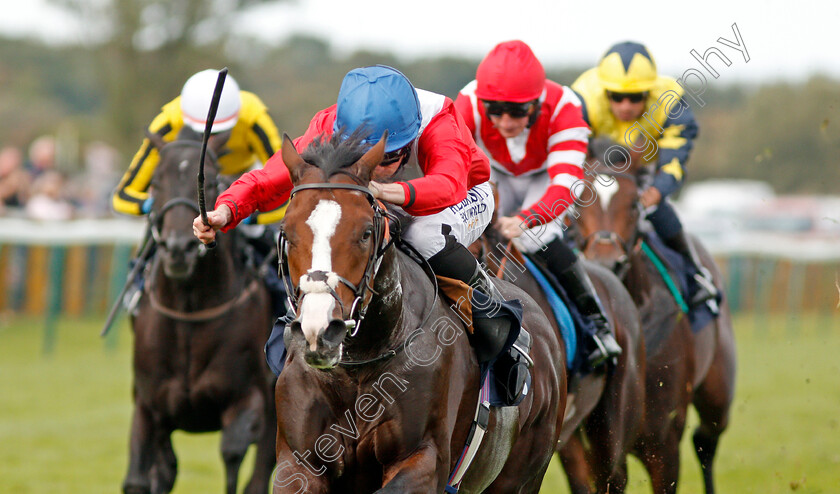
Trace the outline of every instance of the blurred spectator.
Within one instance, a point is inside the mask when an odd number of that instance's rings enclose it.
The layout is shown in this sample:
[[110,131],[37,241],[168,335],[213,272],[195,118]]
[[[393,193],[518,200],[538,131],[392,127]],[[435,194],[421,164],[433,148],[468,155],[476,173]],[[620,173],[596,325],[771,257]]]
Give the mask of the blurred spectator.
[[56,142],[54,137],[49,135],[45,135],[35,139],[29,146],[27,167],[30,173],[33,177],[37,177],[49,170],[54,170],[56,161]]
[[0,212],[5,213],[6,208],[22,208],[26,201],[28,196],[30,184],[30,177],[23,166],[23,155],[19,148],[12,146],[5,146],[0,151]]
[[34,181],[32,187],[32,194],[26,205],[26,212],[28,217],[40,220],[70,220],[74,214],[74,208],[64,195],[66,183],[62,174],[53,170],[45,170]]
[[112,212],[111,205],[111,197],[120,177],[118,170],[119,154],[112,146],[100,141],[88,143],[84,150],[84,170],[73,178],[71,196],[77,204],[79,214],[88,217],[97,217],[110,216]]

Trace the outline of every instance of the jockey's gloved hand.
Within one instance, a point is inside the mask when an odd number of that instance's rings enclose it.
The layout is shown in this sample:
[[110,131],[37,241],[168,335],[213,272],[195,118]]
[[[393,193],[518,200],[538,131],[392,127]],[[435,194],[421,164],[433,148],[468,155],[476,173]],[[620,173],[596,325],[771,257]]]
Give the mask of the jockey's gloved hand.
[[150,212],[153,205],[154,199],[153,197],[149,197],[142,203],[141,207],[141,211],[143,214],[147,214]]

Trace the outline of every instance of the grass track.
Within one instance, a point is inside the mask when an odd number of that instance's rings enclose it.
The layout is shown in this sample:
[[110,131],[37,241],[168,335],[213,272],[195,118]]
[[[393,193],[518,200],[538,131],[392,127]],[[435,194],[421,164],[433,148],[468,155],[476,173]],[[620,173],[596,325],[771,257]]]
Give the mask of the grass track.
[[[56,347],[49,356],[42,353],[44,321],[8,316],[0,322],[0,493],[118,493],[127,462],[127,443],[131,410],[130,333],[126,327],[115,327],[120,333],[116,346],[109,348],[97,336],[101,320],[59,320]],[[791,320],[781,317],[755,317],[745,315],[735,319],[739,361],[738,384],[731,427],[721,442],[716,468],[719,493],[840,493],[840,318],[829,315]],[[218,434],[189,435],[176,432],[174,443],[179,459],[179,475],[174,493],[222,493],[223,475],[218,450]],[[699,468],[687,433],[683,440],[680,494],[702,493]],[[636,459],[630,459],[630,493],[650,493],[648,479]],[[568,492],[559,464],[554,463],[545,480],[542,494]],[[242,471],[248,476],[251,470],[253,450]],[[696,415],[690,415],[689,430],[697,424]]]

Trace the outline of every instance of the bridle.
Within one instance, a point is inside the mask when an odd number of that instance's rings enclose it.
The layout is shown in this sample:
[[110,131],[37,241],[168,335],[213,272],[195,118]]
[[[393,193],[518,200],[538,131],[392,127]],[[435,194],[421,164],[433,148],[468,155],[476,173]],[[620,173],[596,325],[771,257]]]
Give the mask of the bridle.
[[[633,202],[633,207],[636,211],[636,218],[634,222],[637,226],[633,229],[632,236],[625,240],[618,232],[603,230],[598,230],[584,237],[582,245],[585,251],[592,242],[616,246],[622,253],[616,261],[613,271],[619,279],[623,279],[627,274],[630,268],[630,254],[636,249],[641,237],[640,229],[638,223],[645,215],[645,211],[639,200],[639,195],[637,194]],[[622,177],[638,182],[638,177],[631,174],[620,172],[602,172],[601,174],[613,177]]]
[[[165,242],[161,242],[161,231],[166,213],[172,209],[179,206],[183,206],[193,210],[197,215],[200,211],[199,205],[196,201],[182,197],[175,197],[166,202],[158,212],[150,212],[148,216],[152,238],[157,246],[165,250],[166,246]],[[178,147],[188,147],[201,148],[202,144],[198,141],[182,140],[176,140],[168,143],[161,148],[159,152],[162,155],[165,150]],[[207,153],[211,162],[217,165],[218,161],[216,153],[211,149],[207,149]],[[207,249],[200,249],[200,255],[204,255]]]
[[[289,200],[297,193],[304,190],[332,190],[337,189],[361,192],[368,200],[373,211],[373,236],[374,240],[362,278],[358,283],[354,283],[336,273],[319,270],[310,270],[301,278],[309,288],[303,291],[300,284],[295,287],[286,270],[286,253],[288,242],[283,228],[281,228],[278,249],[280,275],[288,295],[289,306],[297,313],[302,299],[309,293],[327,292],[339,303],[344,322],[351,337],[356,335],[366,314],[370,300],[373,295],[378,295],[372,284],[386,251],[393,243],[396,236],[387,234],[390,215],[368,188],[361,185],[323,182],[299,185],[293,188]],[[348,312],[336,290],[338,281],[348,287],[354,295],[354,300]]]
[[[261,279],[257,275],[237,296],[217,306],[197,311],[187,312],[168,308],[157,298],[151,285],[151,280],[147,278],[145,290],[150,295],[150,303],[153,309],[171,319],[190,323],[203,322],[217,318],[225,314],[251,296],[258,288]],[[162,240],[161,230],[166,213],[177,207],[182,206],[187,208],[198,214],[200,209],[196,201],[182,197],[175,197],[166,202],[158,211],[148,213],[149,231],[156,248],[167,250],[166,242]],[[180,141],[176,140],[166,144],[160,151],[162,153],[164,149],[186,146],[200,148],[202,143],[194,141]],[[207,152],[210,160],[215,164],[217,163],[217,154],[208,148]],[[257,271],[260,272],[274,257],[268,256]],[[199,243],[199,257],[204,256],[208,251]]]

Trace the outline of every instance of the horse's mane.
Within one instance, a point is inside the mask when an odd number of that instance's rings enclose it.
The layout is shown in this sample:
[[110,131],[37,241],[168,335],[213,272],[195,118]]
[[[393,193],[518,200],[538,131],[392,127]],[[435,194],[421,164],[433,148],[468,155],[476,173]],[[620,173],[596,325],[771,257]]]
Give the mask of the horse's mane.
[[[308,163],[319,168],[327,179],[337,174],[346,174],[360,180],[347,169],[359,160],[372,146],[364,140],[371,134],[366,128],[360,128],[348,135],[342,129],[330,136],[322,134],[314,139],[301,154],[301,158]],[[405,231],[415,218],[398,206],[386,203],[385,205],[392,219],[397,220],[397,224],[392,227],[397,231]]]
[[372,146],[364,140],[371,134],[368,130],[361,128],[348,135],[342,128],[331,136],[322,134],[314,139],[301,154],[301,158],[308,163],[319,168],[323,172],[325,177],[329,178],[338,173],[347,173],[346,169],[358,161]]

